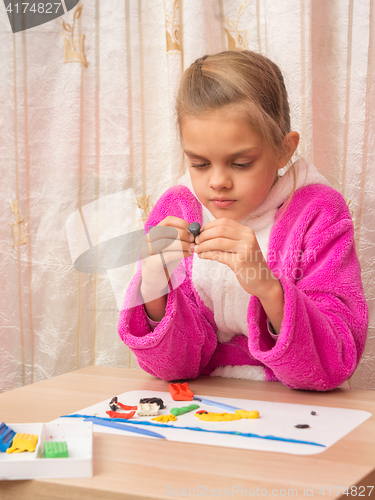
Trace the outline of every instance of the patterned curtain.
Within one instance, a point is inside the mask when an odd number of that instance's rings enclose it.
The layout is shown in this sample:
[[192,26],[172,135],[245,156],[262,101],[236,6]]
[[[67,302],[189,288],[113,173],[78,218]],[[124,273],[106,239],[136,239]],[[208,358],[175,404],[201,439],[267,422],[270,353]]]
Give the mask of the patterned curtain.
[[355,236],[370,313],[369,337],[364,357],[352,380],[352,387],[374,390],[375,322],[374,243],[375,176],[374,172],[375,80],[374,3],[370,0],[203,0],[83,0],[62,16],[34,28],[15,33],[11,29],[4,4],[0,1],[0,167],[1,171],[0,298],[0,392],[92,364],[137,368],[137,363],[117,335],[118,297],[109,273],[98,274],[77,272],[73,267],[66,226],[69,217],[105,197],[132,190],[138,221],[144,221],[159,196],[177,181],[183,169],[183,160],[174,114],[174,100],[182,72],[198,57],[228,49],[250,49],[264,54],[280,65],[286,78],[291,107],[293,128],[301,133],[299,153],[314,162],[320,171],[346,199],[355,222]]

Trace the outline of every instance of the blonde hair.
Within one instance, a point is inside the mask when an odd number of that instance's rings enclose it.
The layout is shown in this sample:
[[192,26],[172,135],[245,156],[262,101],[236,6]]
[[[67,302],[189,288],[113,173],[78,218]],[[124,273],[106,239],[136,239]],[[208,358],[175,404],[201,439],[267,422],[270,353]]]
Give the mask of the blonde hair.
[[[283,138],[291,131],[289,102],[283,76],[278,66],[267,58],[254,52],[244,50],[242,51],[227,51],[197,59],[184,73],[181,80],[177,97],[176,106],[177,121],[181,132],[181,124],[184,118],[189,116],[201,117],[233,106],[239,114],[258,134],[272,151],[275,157],[286,154]],[[294,180],[293,190],[287,202],[288,206],[295,190],[296,184],[296,175],[293,163],[290,162]]]

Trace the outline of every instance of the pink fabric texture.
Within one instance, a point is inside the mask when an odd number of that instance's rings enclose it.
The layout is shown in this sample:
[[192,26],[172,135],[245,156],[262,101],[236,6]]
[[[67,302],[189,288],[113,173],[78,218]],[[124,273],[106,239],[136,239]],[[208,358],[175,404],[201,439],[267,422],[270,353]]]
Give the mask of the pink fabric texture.
[[[287,386],[296,389],[324,391],[337,387],[351,376],[359,363],[365,345],[368,323],[368,311],[361,280],[361,271],[355,248],[353,225],[348,207],[342,195],[332,188],[321,184],[314,184],[297,189],[284,215],[278,212],[270,235],[267,260],[269,266],[283,287],[285,300],[284,317],[279,335],[271,335],[266,315],[259,298],[251,296],[247,312],[248,336],[239,334],[226,343],[218,343],[216,335],[216,326],[213,313],[203,303],[191,282],[193,256],[186,259],[178,267],[185,265],[186,277],[180,286],[169,292],[165,317],[158,323],[150,324],[143,305],[132,306],[135,297],[140,297],[141,262],[127,291],[119,322],[119,335],[136,356],[140,367],[150,374],[167,381],[195,378],[201,374],[208,375],[219,366],[242,365],[264,366],[267,381],[278,380]],[[202,222],[202,206],[187,187],[177,185],[166,191],[156,204],[146,223],[146,228],[157,224],[170,214],[190,222]]]

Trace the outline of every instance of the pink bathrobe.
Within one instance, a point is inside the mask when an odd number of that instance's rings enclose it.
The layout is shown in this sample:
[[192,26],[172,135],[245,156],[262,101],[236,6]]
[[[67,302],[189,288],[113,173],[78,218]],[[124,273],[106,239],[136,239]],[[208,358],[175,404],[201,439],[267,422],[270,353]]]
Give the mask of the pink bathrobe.
[[[364,349],[368,324],[368,309],[363,292],[360,267],[356,253],[353,235],[353,225],[349,210],[342,195],[331,187],[315,183],[296,190],[286,213],[281,217],[278,211],[269,238],[267,263],[283,287],[285,301],[283,322],[278,337],[272,336],[267,327],[267,317],[260,301],[256,296],[251,296],[247,311],[248,337],[242,334],[235,335],[229,342],[218,342],[214,314],[202,301],[192,283],[192,256],[183,260],[179,267],[185,265],[186,277],[182,284],[169,292],[165,316],[152,332],[143,305],[130,306],[140,302],[141,266],[139,261],[137,272],[128,288],[119,322],[119,335],[136,356],[140,367],[150,374],[167,381],[195,378],[201,374],[208,375],[220,366],[264,366],[266,381],[278,380],[290,388],[323,391],[335,388],[348,379],[356,369]],[[202,222],[202,206],[187,187],[178,185],[167,190],[156,204],[145,225],[154,227],[169,214],[190,222]]]

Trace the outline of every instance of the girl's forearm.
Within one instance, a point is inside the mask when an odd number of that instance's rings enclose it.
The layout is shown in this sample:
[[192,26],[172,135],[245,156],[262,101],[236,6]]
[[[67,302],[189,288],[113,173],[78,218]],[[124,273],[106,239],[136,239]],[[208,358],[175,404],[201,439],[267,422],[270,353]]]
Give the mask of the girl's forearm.
[[147,314],[150,319],[157,322],[161,321],[165,314],[168,294],[166,294],[152,300],[147,300],[147,294],[144,290],[143,293],[141,287],[141,293],[144,300],[144,306]]
[[165,267],[164,271],[166,276],[167,284],[165,288],[161,290],[150,287],[146,282],[142,280],[140,291],[143,299],[146,312],[149,318],[154,321],[159,322],[164,317],[166,308],[168,294],[169,288],[169,275],[167,270]]
[[260,300],[269,320],[273,327],[276,333],[279,335],[284,315],[284,292],[282,287],[279,281],[275,280],[274,286],[268,294],[264,297],[259,297],[259,301]]

